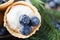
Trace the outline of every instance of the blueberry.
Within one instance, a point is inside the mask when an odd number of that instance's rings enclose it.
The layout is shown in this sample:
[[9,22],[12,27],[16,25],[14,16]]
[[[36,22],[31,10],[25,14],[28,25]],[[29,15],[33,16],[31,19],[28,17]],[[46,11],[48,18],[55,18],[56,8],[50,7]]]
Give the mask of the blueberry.
[[31,25],[33,26],[37,26],[39,23],[40,22],[38,18],[36,17],[32,17],[31,20]]
[[2,4],[6,2],[6,0],[0,0],[0,4]]
[[20,23],[21,24],[22,24],[26,25],[30,23],[30,19],[29,16],[25,15],[22,15],[22,17],[21,15],[19,19]]
[[56,8],[56,3],[52,1],[49,3],[50,8],[51,7],[52,8]]
[[20,27],[20,31],[23,35],[27,35],[31,33],[32,29],[30,26],[26,25]]
[[6,1],[7,0],[2,0],[2,3],[5,3]]
[[0,28],[0,35],[3,35],[7,33],[7,32],[6,28],[2,27],[4,28]]
[[54,0],[55,3],[59,5],[60,5],[60,0]]

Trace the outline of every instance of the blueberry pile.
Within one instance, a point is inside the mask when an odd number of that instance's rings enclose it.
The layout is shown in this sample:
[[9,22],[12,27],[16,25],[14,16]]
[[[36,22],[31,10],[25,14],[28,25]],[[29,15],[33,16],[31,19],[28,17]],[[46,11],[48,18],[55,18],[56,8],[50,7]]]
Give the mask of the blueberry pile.
[[56,24],[56,28],[60,31],[60,19]]
[[46,1],[50,7],[51,8],[55,8],[59,6],[60,6],[60,0],[46,0]]
[[2,4],[6,2],[6,0],[0,0],[0,4]]
[[31,33],[32,29],[32,27],[34,27],[38,25],[39,23],[39,19],[35,16],[31,18],[29,16],[25,15],[21,15],[19,19],[20,24],[21,24],[20,28],[20,32],[24,35],[27,35]]

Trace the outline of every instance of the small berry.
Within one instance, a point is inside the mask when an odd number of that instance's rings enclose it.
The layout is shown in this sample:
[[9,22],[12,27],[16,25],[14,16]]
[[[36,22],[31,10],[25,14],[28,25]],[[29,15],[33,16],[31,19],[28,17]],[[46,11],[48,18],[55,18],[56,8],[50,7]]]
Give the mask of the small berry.
[[25,24],[26,25],[30,23],[30,20],[29,16],[26,15],[22,15],[21,17],[20,15],[19,22],[20,20],[20,24]]
[[51,7],[52,8],[56,8],[56,3],[52,1],[49,3],[50,8]]
[[27,35],[31,33],[32,29],[30,26],[26,25],[20,27],[20,31],[23,35]]
[[33,17],[32,16],[31,21],[32,26],[37,26],[39,23],[40,22],[38,18],[37,17]]
[[0,0],[0,4],[2,4],[6,2],[6,0]]
[[7,33],[7,30],[3,27],[4,28],[0,28],[0,35],[3,35]]

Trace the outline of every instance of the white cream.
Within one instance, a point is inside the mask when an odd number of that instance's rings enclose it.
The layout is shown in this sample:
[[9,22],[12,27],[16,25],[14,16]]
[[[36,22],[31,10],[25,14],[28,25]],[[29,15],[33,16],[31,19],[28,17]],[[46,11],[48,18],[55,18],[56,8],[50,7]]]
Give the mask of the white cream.
[[32,17],[34,14],[35,13],[31,10],[33,9],[31,9],[27,6],[19,5],[14,6],[12,7],[7,15],[7,19],[10,26],[10,28],[15,29],[17,26],[20,27],[19,18],[21,15],[25,14],[29,16],[30,17]]

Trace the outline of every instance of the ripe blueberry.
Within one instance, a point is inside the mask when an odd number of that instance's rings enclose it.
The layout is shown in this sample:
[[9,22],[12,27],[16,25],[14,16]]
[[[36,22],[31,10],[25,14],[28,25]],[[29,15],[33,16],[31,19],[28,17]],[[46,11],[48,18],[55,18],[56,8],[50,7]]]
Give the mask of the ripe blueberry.
[[49,3],[50,8],[56,8],[56,3],[52,1],[50,2]]
[[38,18],[36,17],[32,17],[31,20],[31,25],[33,26],[37,26],[39,23],[40,22]]
[[3,27],[4,28],[0,28],[0,35],[3,35],[7,33],[7,30]]
[[0,0],[0,4],[5,3],[7,1],[5,0]]
[[22,24],[26,25],[30,23],[30,19],[29,16],[25,15],[22,15],[22,17],[21,15],[19,19],[20,23],[21,24]]
[[32,29],[29,25],[25,25],[20,27],[20,31],[23,35],[27,35],[31,33]]

